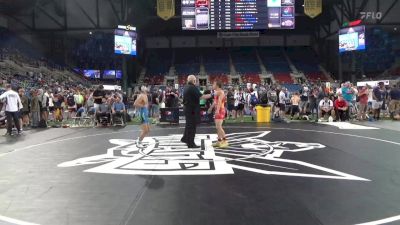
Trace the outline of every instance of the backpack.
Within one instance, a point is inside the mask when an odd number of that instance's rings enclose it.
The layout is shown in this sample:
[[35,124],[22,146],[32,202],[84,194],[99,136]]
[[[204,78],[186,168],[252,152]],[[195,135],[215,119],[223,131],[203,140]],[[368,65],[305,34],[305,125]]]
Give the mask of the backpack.
[[67,98],[67,105],[71,107],[75,106],[75,100],[73,95],[69,95]]
[[250,94],[250,104],[253,106],[257,105],[259,101],[258,100],[256,95],[254,94]]

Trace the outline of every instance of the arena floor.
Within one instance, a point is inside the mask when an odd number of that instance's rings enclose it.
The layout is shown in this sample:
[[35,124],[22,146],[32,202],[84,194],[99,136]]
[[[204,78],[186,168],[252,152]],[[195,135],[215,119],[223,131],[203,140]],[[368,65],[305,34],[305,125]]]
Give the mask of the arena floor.
[[54,129],[30,131],[19,137],[0,137],[0,224],[81,225],[254,225],[302,225],[325,224],[329,225],[370,224],[400,224],[400,131],[390,129],[344,124],[337,126],[309,123],[283,123],[266,126],[251,124],[230,125],[226,130],[232,146],[226,150],[214,149],[211,145],[215,131],[211,126],[199,127],[196,141],[200,149],[188,150],[179,141],[183,128],[178,126],[154,127],[144,149],[137,149],[132,138],[138,136],[138,126],[130,126],[119,129],[108,128],[74,129]]

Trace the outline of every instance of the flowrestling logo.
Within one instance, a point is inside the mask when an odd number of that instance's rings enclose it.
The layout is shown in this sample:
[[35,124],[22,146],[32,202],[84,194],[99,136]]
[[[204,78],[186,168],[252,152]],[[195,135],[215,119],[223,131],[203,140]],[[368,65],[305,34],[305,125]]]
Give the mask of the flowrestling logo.
[[375,20],[381,20],[383,16],[382,12],[360,12],[360,17],[362,20],[366,20],[370,19]]
[[188,149],[185,144],[180,142],[182,135],[176,135],[152,137],[145,138],[143,148],[137,148],[135,140],[119,139],[112,139],[108,141],[115,146],[107,150],[107,153],[79,159],[59,164],[58,167],[68,167],[94,165],[96,167],[85,170],[85,172],[113,174],[146,175],[208,175],[233,174],[238,170],[246,171],[260,174],[333,179],[369,181],[363,178],[306,162],[293,159],[298,154],[305,151],[326,149],[324,145],[317,143],[310,143],[279,141],[269,141],[265,140],[270,131],[263,132],[229,133],[230,147],[226,149],[213,149],[212,144],[218,137],[213,134],[196,135],[196,141],[201,147],[197,149]]

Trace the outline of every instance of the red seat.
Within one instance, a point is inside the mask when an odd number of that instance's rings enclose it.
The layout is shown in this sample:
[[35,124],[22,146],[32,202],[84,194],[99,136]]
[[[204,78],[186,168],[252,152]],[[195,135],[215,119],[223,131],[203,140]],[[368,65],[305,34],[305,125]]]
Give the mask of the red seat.
[[245,74],[241,76],[243,83],[261,84],[261,80],[259,74],[255,74],[247,73],[249,74]]
[[209,79],[210,83],[212,83],[217,80],[222,82],[224,85],[228,85],[229,83],[229,79],[227,75],[221,74],[219,75],[209,75]]
[[307,72],[309,73],[305,73],[305,75],[308,80],[308,81],[312,82],[319,81],[328,81],[328,80],[325,75],[321,72]]
[[162,75],[157,75],[155,76],[151,76],[145,77],[144,82],[149,84],[152,85],[159,85],[163,84],[164,80],[164,76]]
[[187,76],[181,75],[178,76],[178,81],[179,85],[185,85],[187,81]]
[[294,83],[290,75],[290,73],[275,73],[273,74],[276,81],[281,84],[292,84]]

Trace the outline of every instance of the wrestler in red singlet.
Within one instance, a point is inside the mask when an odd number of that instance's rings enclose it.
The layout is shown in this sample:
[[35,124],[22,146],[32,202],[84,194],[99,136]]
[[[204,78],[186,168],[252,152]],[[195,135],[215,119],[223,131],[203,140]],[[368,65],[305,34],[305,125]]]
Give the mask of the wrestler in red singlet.
[[[217,95],[217,93],[214,97],[214,101],[216,105],[215,106],[215,111],[216,109],[217,111],[218,107],[219,105],[219,110],[218,112],[216,111],[215,114],[215,120],[223,120],[225,119],[226,111],[225,107],[226,101],[226,97],[222,90],[219,92],[222,92],[220,96]],[[221,103],[219,102],[219,98],[221,98],[222,96],[222,100]],[[218,104],[222,104],[220,105]]]
[[217,131],[218,137],[218,142],[212,145],[214,146],[214,147],[225,148],[229,146],[229,145],[227,141],[224,129],[222,127],[223,122],[225,118],[226,112],[225,106],[226,102],[226,97],[224,92],[222,89],[222,83],[217,81],[213,83],[213,88],[215,92],[214,102],[212,106],[211,105],[210,110],[214,109],[215,111],[215,123]]

